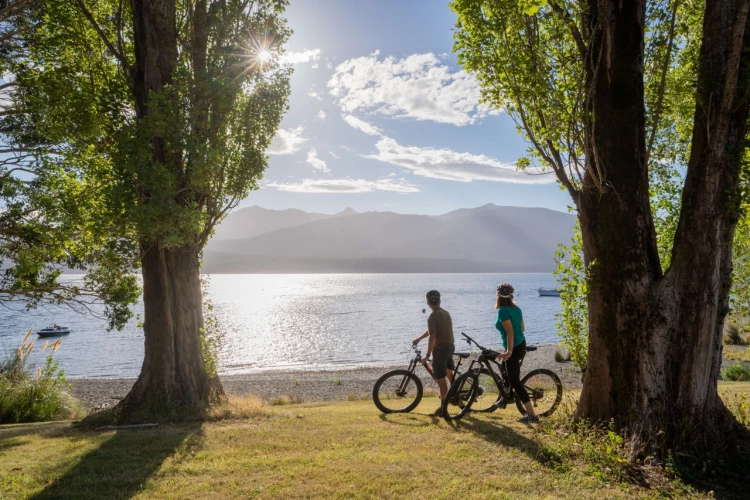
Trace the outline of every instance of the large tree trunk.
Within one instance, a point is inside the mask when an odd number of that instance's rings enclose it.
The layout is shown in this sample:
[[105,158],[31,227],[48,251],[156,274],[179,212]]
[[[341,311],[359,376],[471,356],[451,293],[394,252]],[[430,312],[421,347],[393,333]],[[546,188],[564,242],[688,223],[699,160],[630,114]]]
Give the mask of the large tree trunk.
[[[199,337],[203,326],[199,249],[196,244],[178,248],[163,248],[158,235],[153,240],[141,242],[142,258],[144,315],[145,355],[141,373],[134,387],[123,402],[123,407],[129,411],[154,402],[160,404],[167,403],[182,406],[201,406],[224,393],[219,379],[206,373]],[[131,82],[137,116],[140,120],[149,114],[148,100],[151,93],[159,92],[172,82],[178,56],[175,0],[132,0],[134,30],[135,64],[131,70]],[[177,179],[181,179],[184,169],[182,151],[170,149],[161,137],[153,137],[151,141],[151,162],[171,169]],[[143,204],[148,204],[151,192],[143,192],[140,197]],[[187,200],[175,200],[180,204]]]
[[717,395],[723,321],[726,313],[731,275],[731,242],[737,218],[739,170],[748,111],[746,100],[748,61],[741,60],[742,48],[748,46],[746,32],[748,0],[709,1],[706,7],[693,141],[671,268],[662,275],[649,203],[643,91],[643,53],[646,0],[628,1],[590,0],[588,26],[595,26],[587,66],[587,87],[591,89],[586,105],[590,118],[586,135],[587,177],[577,200],[587,263],[591,264],[589,299],[590,341],[588,365],[576,416],[594,421],[614,421],[646,451],[679,444],[683,438],[704,439],[726,427],[728,412]]
[[198,252],[194,248],[160,249],[155,245],[144,250],[142,259],[144,312],[145,356],[140,376],[123,403],[126,409],[131,410],[146,404],[169,404],[198,407],[221,395],[222,390],[218,377],[212,377],[206,372],[199,337],[203,325],[202,302]]

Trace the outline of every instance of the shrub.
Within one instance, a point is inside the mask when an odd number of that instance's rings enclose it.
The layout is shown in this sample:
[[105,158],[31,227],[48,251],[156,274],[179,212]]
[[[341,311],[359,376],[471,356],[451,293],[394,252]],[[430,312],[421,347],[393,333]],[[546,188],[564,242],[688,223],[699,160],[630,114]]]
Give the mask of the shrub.
[[750,381],[750,365],[744,364],[736,364],[729,367],[724,371],[723,376],[723,380],[738,381]]
[[555,361],[560,363],[564,362],[571,361],[571,354],[567,351],[563,354],[560,350],[556,350],[554,357]]
[[737,345],[742,346],[747,345],[747,341],[742,336],[739,328],[736,324],[732,323],[727,323],[723,339],[724,344],[729,345]]
[[733,413],[739,424],[744,426],[750,430],[750,399],[747,393],[742,392],[737,394],[730,395],[722,398],[728,409]]
[[588,308],[587,297],[588,291],[587,280],[588,270],[583,257],[583,248],[580,227],[577,223],[570,247],[559,244],[554,256],[558,267],[553,273],[561,291],[561,312],[557,314],[556,330],[562,340],[561,344],[570,355],[574,364],[584,372],[586,368],[588,349]]
[[[28,340],[32,332],[28,332],[22,344],[5,358],[0,365],[0,423],[36,422],[72,418],[81,413],[81,404],[71,395],[63,370],[58,370],[58,364],[50,353],[47,357],[44,366],[34,369],[27,362],[34,348],[34,342]],[[63,343],[59,340],[51,344],[45,342],[40,351],[50,348],[54,353]]]

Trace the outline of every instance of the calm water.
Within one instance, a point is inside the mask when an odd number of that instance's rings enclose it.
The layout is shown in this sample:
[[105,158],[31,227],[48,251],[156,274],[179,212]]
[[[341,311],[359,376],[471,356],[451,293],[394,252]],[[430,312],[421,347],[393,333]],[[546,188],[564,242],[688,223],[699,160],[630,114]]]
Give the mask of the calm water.
[[[495,313],[493,308],[496,284],[506,280],[516,288],[516,301],[523,308],[528,343],[556,343],[555,316],[560,309],[559,298],[537,296],[536,287],[555,287],[552,274],[329,274],[324,275],[213,275],[210,282],[210,296],[226,335],[221,360],[221,373],[240,373],[279,368],[322,369],[401,363],[409,359],[410,341],[425,330],[427,313],[423,314],[425,291],[435,288],[441,291],[444,308],[452,314],[456,336],[463,331],[489,346],[500,344],[494,327]],[[74,332],[64,338],[56,357],[68,376],[107,377],[134,377],[139,373],[143,356],[143,334],[134,319],[122,332],[106,332],[106,322],[90,315],[77,314],[64,307],[46,307],[31,311],[0,309],[0,352],[17,347],[28,328],[38,329],[53,323],[69,325]],[[140,305],[135,313],[143,312]]]

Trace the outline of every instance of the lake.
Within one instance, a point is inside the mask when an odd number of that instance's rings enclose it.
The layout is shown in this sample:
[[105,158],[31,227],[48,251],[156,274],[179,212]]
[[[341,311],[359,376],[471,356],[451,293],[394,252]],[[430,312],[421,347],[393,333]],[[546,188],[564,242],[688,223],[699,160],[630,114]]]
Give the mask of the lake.
[[[209,295],[225,335],[220,361],[220,373],[229,374],[274,369],[331,369],[404,363],[410,358],[410,341],[425,331],[427,315],[424,293],[432,288],[441,291],[444,308],[452,314],[458,350],[465,350],[466,343],[459,342],[459,332],[465,332],[488,346],[499,346],[499,336],[494,327],[496,314],[493,308],[497,283],[506,281],[516,289],[516,301],[523,310],[529,344],[559,343],[554,324],[561,305],[558,297],[539,297],[536,288],[556,286],[552,274],[329,274],[277,275],[211,275]],[[73,333],[62,338],[63,344],[55,355],[68,377],[135,377],[139,373],[143,357],[143,334],[135,319],[121,332],[106,332],[106,321],[59,306],[44,306],[30,312],[16,306],[0,309],[0,348],[8,352],[19,344],[30,327],[37,329],[56,323],[70,326]],[[143,310],[140,303],[135,309],[136,315]]]

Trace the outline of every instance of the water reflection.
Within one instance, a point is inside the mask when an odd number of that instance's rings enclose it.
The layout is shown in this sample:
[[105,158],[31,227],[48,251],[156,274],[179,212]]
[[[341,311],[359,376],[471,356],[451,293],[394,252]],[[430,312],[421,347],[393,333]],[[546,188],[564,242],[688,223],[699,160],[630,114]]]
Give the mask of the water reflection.
[[[234,373],[283,368],[323,369],[367,365],[378,365],[404,362],[408,358],[410,341],[425,330],[427,311],[423,313],[425,291],[435,288],[441,291],[444,306],[452,315],[456,331],[471,332],[481,342],[496,345],[498,337],[494,327],[494,295],[497,282],[508,281],[517,289],[517,301],[524,311],[529,343],[558,342],[554,330],[555,315],[559,310],[559,298],[539,297],[535,290],[539,286],[554,287],[554,278],[548,274],[364,274],[329,275],[213,275],[210,280],[209,295],[226,336],[221,356],[221,373]],[[40,328],[48,323],[69,324],[76,331],[66,337],[58,358],[69,376],[121,377],[138,375],[143,355],[143,335],[133,320],[123,332],[105,332],[106,322],[89,316],[73,314],[66,308],[47,308],[29,312],[0,310],[0,344],[12,349],[30,327]],[[135,310],[142,315],[142,305]]]

